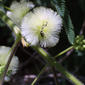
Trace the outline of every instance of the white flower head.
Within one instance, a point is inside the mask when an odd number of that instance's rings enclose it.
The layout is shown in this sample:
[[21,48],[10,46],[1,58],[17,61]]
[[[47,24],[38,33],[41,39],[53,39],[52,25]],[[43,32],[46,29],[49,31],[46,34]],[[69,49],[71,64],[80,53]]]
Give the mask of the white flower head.
[[[0,46],[0,66],[5,66],[7,63],[10,53],[11,52],[9,52],[11,48],[10,47]],[[19,64],[19,61],[17,57],[15,56],[13,56],[12,60],[8,69],[8,71],[11,71],[11,74],[15,74]]]
[[24,18],[22,21],[21,27],[21,31],[22,35],[30,45],[34,46],[36,45],[40,45],[42,47],[52,47],[56,45],[58,43],[59,39],[59,34],[61,30],[62,26],[62,20],[60,16],[60,15],[57,14],[57,12],[55,12],[51,9],[43,7],[38,7],[37,9],[36,7],[33,11],[33,12],[28,13]]
[[28,11],[34,7],[34,4],[31,2],[26,2],[25,0],[21,0],[21,2],[14,1],[10,7],[10,9],[13,11],[7,11],[7,14],[9,18],[11,18],[16,25],[20,26],[22,18],[25,16]]

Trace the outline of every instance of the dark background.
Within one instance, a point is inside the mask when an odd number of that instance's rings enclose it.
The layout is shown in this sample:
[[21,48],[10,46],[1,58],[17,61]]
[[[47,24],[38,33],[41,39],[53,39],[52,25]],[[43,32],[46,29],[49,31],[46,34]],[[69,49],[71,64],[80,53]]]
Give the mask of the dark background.
[[[27,48],[23,47],[21,43],[20,42],[19,48],[17,50],[16,54],[19,58],[20,63],[19,68],[16,74],[11,77],[11,81],[10,81],[7,83],[4,84],[9,85],[30,85],[34,78],[30,78],[29,75],[33,75],[37,76],[40,71],[42,68],[46,63],[43,59],[42,56],[41,56],[33,49],[31,47]],[[63,60],[63,57],[64,59],[65,55],[63,55],[56,60],[59,61],[63,61],[61,62],[64,67],[70,72],[73,74],[83,82],[85,83],[85,51],[82,51],[84,52],[74,50],[69,57],[68,57]],[[72,20],[72,22],[74,26],[75,34],[77,35],[79,34],[83,24],[85,20],[85,0],[66,0],[66,5]],[[14,42],[14,38],[10,29],[0,20],[0,46],[4,45],[5,46],[12,46]],[[60,35],[60,40],[58,44],[55,47],[51,48],[48,49],[47,47],[46,49],[52,56],[53,54],[53,56],[62,51],[71,45],[70,44],[68,41],[66,34],[64,30],[63,29]],[[41,75],[41,76],[37,82],[36,81],[36,85],[55,85],[54,80],[55,79],[51,76],[50,78],[50,76],[52,73],[52,71],[50,67],[48,67],[45,71],[43,75]],[[70,82],[61,75],[61,73],[57,72],[57,79],[59,83],[59,85],[72,85],[71,82]],[[7,6],[11,6],[10,5],[13,0],[2,0],[4,1],[3,4]],[[38,6],[37,1],[41,1],[39,0],[29,0],[36,4],[36,6]],[[42,0],[42,3],[49,3],[49,0]],[[48,7],[50,7],[49,5]],[[85,32],[84,33],[85,35]]]

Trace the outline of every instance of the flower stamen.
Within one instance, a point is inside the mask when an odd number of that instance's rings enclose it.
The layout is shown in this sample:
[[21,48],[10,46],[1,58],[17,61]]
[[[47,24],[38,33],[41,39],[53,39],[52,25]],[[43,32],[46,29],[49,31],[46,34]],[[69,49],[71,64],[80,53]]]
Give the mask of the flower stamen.
[[43,31],[44,29],[48,24],[48,22],[47,22],[43,24],[42,27],[41,31],[40,32],[41,37],[45,37],[43,36],[45,35]]

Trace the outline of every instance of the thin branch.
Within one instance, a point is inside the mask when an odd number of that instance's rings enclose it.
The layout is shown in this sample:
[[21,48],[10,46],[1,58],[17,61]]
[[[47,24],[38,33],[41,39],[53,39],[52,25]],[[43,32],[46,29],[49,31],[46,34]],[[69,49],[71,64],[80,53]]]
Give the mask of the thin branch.
[[71,46],[69,47],[55,56],[56,59],[57,57],[62,55],[67,52],[73,48],[73,46]]
[[80,31],[80,35],[82,35],[85,29],[85,19],[82,25],[82,27]]
[[43,67],[43,68],[38,75],[34,80],[31,85],[35,85],[36,82],[44,72],[46,68],[48,65],[48,64],[44,66],[46,67]]
[[57,79],[57,75],[55,67],[52,67],[53,74],[54,76],[54,80],[56,85],[59,85],[59,83]]
[[74,48],[73,48],[69,50],[62,59],[59,60],[59,63],[61,63],[69,57],[74,50]]
[[6,65],[5,68],[2,78],[1,83],[1,85],[3,85],[5,76],[6,76],[7,71],[13,57],[13,56],[17,49],[19,45],[20,39],[20,37],[17,37],[17,38],[11,50],[12,50],[8,60]]

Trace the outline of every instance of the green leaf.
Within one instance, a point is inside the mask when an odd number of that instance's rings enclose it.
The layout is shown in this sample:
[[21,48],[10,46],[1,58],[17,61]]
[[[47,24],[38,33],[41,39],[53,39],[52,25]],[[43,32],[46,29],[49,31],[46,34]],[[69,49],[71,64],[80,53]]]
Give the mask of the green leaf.
[[65,5],[65,0],[52,0],[51,3],[53,7],[54,5],[54,7],[58,13],[59,15],[60,13],[60,15],[63,19],[63,23],[67,36],[70,43],[73,44],[75,36],[74,29],[70,16],[67,9]]
[[75,43],[74,42],[75,36],[74,29],[70,16],[66,14],[64,21],[64,26],[68,39],[71,44]]
[[60,15],[62,17],[64,17],[65,9],[65,0],[52,0],[51,3],[52,5]]

